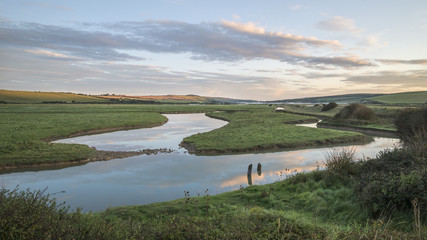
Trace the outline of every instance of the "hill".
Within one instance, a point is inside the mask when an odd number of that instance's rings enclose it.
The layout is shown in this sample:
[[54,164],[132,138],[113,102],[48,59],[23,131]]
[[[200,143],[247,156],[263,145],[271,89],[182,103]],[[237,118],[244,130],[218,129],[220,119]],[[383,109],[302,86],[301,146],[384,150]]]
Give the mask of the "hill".
[[121,102],[154,103],[187,103],[210,104],[222,104],[226,103],[229,104],[248,103],[252,103],[256,101],[251,100],[246,100],[236,99],[217,97],[209,97],[194,95],[162,95],[140,96],[114,95],[102,95],[97,97],[109,99],[111,101]]
[[420,91],[418,92],[405,92],[390,94],[351,94],[337,95],[317,97],[290,99],[271,101],[268,103],[308,103],[317,104],[333,102],[344,104],[353,103],[370,103],[393,104],[427,104],[427,91]]
[[368,98],[368,100],[369,100],[382,103],[391,104],[427,104],[427,91],[422,91],[418,92],[406,92],[400,93],[390,94],[379,96]]
[[271,103],[326,103],[333,102],[345,104],[346,103],[351,103],[367,101],[365,100],[367,99],[384,95],[385,94],[345,94],[343,95],[336,95],[330,96],[314,97],[304,98],[290,99],[271,101]]
[[0,90],[0,102],[5,103],[79,103],[102,102],[106,102],[107,100],[98,97],[76,94],[72,93],[52,92],[42,92],[20,91],[4,90]]

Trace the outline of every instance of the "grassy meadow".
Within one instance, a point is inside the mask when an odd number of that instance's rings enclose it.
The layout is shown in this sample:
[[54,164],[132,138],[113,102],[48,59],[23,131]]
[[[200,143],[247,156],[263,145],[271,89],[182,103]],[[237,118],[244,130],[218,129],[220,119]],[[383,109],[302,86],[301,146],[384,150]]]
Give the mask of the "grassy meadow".
[[195,135],[188,137],[183,140],[184,145],[190,145],[193,151],[197,153],[208,153],[241,152],[259,150],[280,149],[302,147],[317,145],[330,145],[335,144],[370,140],[365,136],[358,133],[332,130],[328,129],[319,129],[296,126],[295,123],[308,122],[316,122],[318,118],[280,112],[275,112],[271,107],[260,110],[238,111],[225,111],[209,112],[207,115],[211,117],[225,120],[230,122],[225,127],[208,132]]
[[0,167],[13,166],[22,166],[36,164],[45,164],[80,160],[95,157],[97,152],[85,145],[71,144],[49,143],[50,140],[64,138],[74,134],[104,131],[111,131],[115,129],[125,129],[147,127],[159,125],[167,121],[165,117],[157,113],[134,111],[120,112],[113,109],[99,108],[83,105],[83,106],[68,108],[68,105],[58,106],[49,106],[19,105],[8,105],[0,107],[1,116],[0,121],[0,133],[1,137],[0,146]]
[[323,106],[319,104],[313,105],[291,104],[293,105],[282,105],[287,112],[298,114],[302,114],[311,116],[315,116],[324,119],[323,123],[335,124],[345,126],[372,129],[391,131],[395,131],[396,129],[394,122],[396,117],[403,111],[410,109],[414,109],[419,108],[416,106],[406,105],[398,106],[387,105],[369,104],[365,105],[375,113],[375,118],[371,120],[367,121],[352,119],[346,121],[334,119],[334,116],[340,112],[346,105],[339,105],[335,108],[328,111],[322,111]]

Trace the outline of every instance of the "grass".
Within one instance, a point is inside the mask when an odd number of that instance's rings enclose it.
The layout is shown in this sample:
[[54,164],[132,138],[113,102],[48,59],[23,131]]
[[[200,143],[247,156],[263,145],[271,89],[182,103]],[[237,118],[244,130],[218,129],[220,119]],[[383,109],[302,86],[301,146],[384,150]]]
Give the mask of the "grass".
[[[325,161],[327,170],[318,170],[308,173],[301,173],[278,182],[260,186],[253,185],[246,188],[213,196],[189,197],[173,201],[139,206],[120,207],[108,209],[98,215],[114,225],[132,222],[147,223],[155,221],[152,226],[159,235],[169,231],[172,236],[186,238],[202,233],[205,238],[282,239],[425,239],[427,235],[426,217],[420,217],[420,208],[416,209],[418,213],[415,220],[410,206],[393,209],[386,205],[378,206],[382,210],[380,215],[372,217],[369,206],[363,196],[364,186],[368,189],[373,185],[386,183],[392,185],[389,180],[366,183],[366,177],[382,172],[384,168],[396,168],[395,164],[406,165],[413,161],[425,161],[419,167],[426,167],[425,157],[411,155],[411,153],[396,149],[396,150],[384,153],[377,159],[358,161],[351,150],[343,152],[332,151]],[[372,197],[372,201],[384,201],[390,198],[405,205],[404,198],[417,187],[407,185],[399,190],[403,192],[382,192],[380,200]],[[407,178],[402,176],[399,169],[393,177],[396,184],[407,184]],[[425,200],[425,193],[418,191],[418,198]],[[421,213],[425,213],[425,206],[421,208]],[[171,228],[168,224],[174,224],[176,228]],[[231,231],[236,235],[225,235]],[[372,165],[382,165],[374,169]],[[401,176],[402,182],[397,182]],[[147,231],[148,236],[153,232]]]
[[295,123],[309,121],[317,121],[317,118],[292,114],[278,112],[274,112],[270,107],[262,110],[256,110],[228,112],[210,112],[208,116],[229,121],[230,123],[223,127],[209,132],[191,136],[184,139],[184,145],[190,145],[196,153],[240,152],[258,150],[291,148],[318,145],[324,145],[342,143],[366,140],[364,135],[357,133],[340,131],[325,129],[318,129],[296,126]]
[[[425,150],[416,153],[410,149],[386,150],[373,159],[355,160],[353,151],[341,152],[331,151],[325,162],[326,170],[317,170],[307,173],[300,173],[281,181],[265,185],[254,185],[234,191],[213,196],[209,195],[207,190],[204,196],[196,197],[186,193],[184,198],[172,201],[139,206],[118,207],[97,213],[82,213],[78,210],[70,212],[66,206],[57,203],[48,195],[44,195],[42,191],[24,191],[0,189],[0,239],[7,239],[414,239],[418,240],[427,238],[426,213],[427,194],[425,190],[427,183],[426,173],[427,165]],[[23,136],[35,129],[41,128],[34,133],[35,138],[32,155],[43,148],[37,145],[41,136],[52,136],[50,131],[60,134],[53,119],[80,121],[77,116],[101,116],[105,118],[111,116],[127,116],[134,113],[137,118],[146,115],[152,120],[161,114],[151,106],[98,106],[88,105],[84,108],[66,105],[61,106],[41,105],[36,108],[31,105],[14,106],[0,107],[2,115],[1,126],[15,127],[11,131],[19,132],[21,126]],[[212,116],[229,120],[231,125],[236,124],[235,128],[252,125],[283,125],[287,122],[304,121],[311,118],[281,113],[275,113],[267,106],[209,106],[209,110],[223,110],[219,112],[213,111]],[[162,111],[196,111],[203,110],[203,106],[162,106]],[[32,116],[38,116],[37,121],[44,122],[51,114],[53,118],[48,121],[52,126],[36,123],[25,125],[19,116],[23,116],[24,120]],[[85,120],[80,123],[91,127],[100,120],[95,117],[93,122]],[[108,120],[102,124],[112,124]],[[2,116],[8,116],[7,122]],[[20,124],[13,125],[14,120]],[[259,129],[261,133],[266,129]]]
[[350,185],[337,182],[329,182],[326,171],[315,171],[310,173],[303,173],[279,182],[261,186],[252,186],[214,196],[189,197],[173,201],[140,206],[118,207],[97,213],[67,212],[67,208],[51,200],[51,196],[43,195],[43,191],[33,192],[1,189],[0,194],[0,228],[0,237],[6,239],[167,239],[425,239],[427,230],[424,220],[421,218],[419,231],[412,228],[413,224],[410,216],[397,218],[370,218],[368,212],[357,200],[357,194]]
[[323,123],[328,124],[338,124],[338,125],[354,127],[372,129],[391,131],[395,131],[396,129],[394,122],[396,117],[402,112],[409,108],[412,109],[418,107],[409,105],[394,106],[382,105],[365,105],[373,110],[377,117],[371,121],[335,121],[331,119],[342,110],[346,105],[338,105],[338,107],[328,111],[322,112],[321,110],[323,106],[319,105],[309,106],[311,105],[297,105],[293,104],[291,105],[283,105],[284,108],[289,112],[297,114],[302,114],[314,116],[324,119]]
[[65,103],[76,103],[101,102],[105,102],[108,100],[100,98],[91,96],[70,93],[48,92],[40,92],[20,91],[4,90],[0,90],[0,102],[7,103],[41,103],[45,102],[56,103],[60,102]]
[[427,91],[422,91],[418,92],[408,92],[391,94],[380,96],[369,98],[369,100],[389,104],[426,104],[427,102]]
[[96,158],[100,153],[84,145],[51,143],[47,140],[64,138],[76,134],[87,134],[93,132],[100,132],[156,126],[163,123],[167,120],[160,113],[210,112],[211,116],[222,118],[229,118],[230,123],[226,127],[208,134],[201,134],[191,143],[201,143],[197,146],[210,146],[225,151],[224,145],[219,148],[215,139],[224,139],[226,143],[230,143],[228,149],[234,151],[263,148],[271,149],[277,147],[292,147],[305,145],[334,143],[335,138],[348,140],[360,135],[352,133],[333,131],[321,129],[310,129],[303,127],[296,127],[285,122],[297,122],[314,118],[274,112],[272,107],[264,105],[117,105],[95,104],[1,104],[0,109],[0,167],[19,167],[35,165],[64,163]]
[[1,107],[0,130],[1,139],[0,144],[0,166],[16,166],[47,163],[63,162],[79,160],[95,157],[96,151],[84,145],[51,143],[44,141],[55,139],[64,138],[73,134],[91,130],[98,130],[109,129],[110,131],[116,128],[133,128],[150,127],[164,123],[167,119],[158,113],[139,111],[136,109],[127,112],[117,111],[119,108],[99,108],[83,105],[78,107],[56,106],[55,108],[43,105],[37,106],[30,106],[18,105],[14,106],[9,105]]

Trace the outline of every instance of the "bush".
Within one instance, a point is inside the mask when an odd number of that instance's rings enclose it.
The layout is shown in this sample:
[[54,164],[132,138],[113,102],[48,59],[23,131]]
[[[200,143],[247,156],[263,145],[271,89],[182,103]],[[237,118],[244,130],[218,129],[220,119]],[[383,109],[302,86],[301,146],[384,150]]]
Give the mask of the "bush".
[[408,110],[403,112],[399,114],[395,121],[397,132],[398,136],[406,146],[413,148],[421,148],[421,150],[425,149],[427,141],[427,107],[413,110]]
[[426,159],[415,154],[411,151],[404,149],[395,149],[381,152],[376,159],[372,159],[363,163],[362,171],[357,180],[356,188],[357,188],[359,199],[368,210],[373,217],[379,217],[385,214],[390,213],[394,210],[399,210],[405,212],[410,212],[412,208],[411,201],[418,197],[422,210],[421,216],[426,216],[427,212],[427,190],[427,168]]
[[322,112],[331,110],[337,107],[338,105],[334,102],[330,102],[321,109]]
[[21,191],[17,188],[10,190],[2,188],[0,191],[0,239],[104,239],[111,238],[111,226],[107,224],[101,219],[92,217],[91,215],[82,214],[79,210],[71,213],[65,203],[58,204],[54,198],[44,194],[44,191]]
[[361,104],[353,103],[343,108],[339,113],[334,116],[334,118],[339,119],[349,119],[368,120],[373,120],[376,116],[373,110]]
[[326,168],[326,179],[329,184],[334,184],[338,182],[344,183],[346,184],[350,182],[352,176],[358,174],[358,167],[356,162],[355,153],[355,148],[347,148],[337,149],[333,148],[328,152],[326,154],[325,161],[323,162]]

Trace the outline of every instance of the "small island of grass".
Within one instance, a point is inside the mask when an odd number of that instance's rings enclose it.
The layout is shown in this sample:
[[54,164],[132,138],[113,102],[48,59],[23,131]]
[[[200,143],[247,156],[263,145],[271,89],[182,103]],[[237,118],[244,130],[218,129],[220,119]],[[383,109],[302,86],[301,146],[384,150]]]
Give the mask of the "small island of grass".
[[319,121],[316,117],[299,115],[274,111],[270,108],[242,111],[227,111],[209,112],[206,116],[226,120],[230,123],[219,129],[204,133],[191,136],[184,139],[181,145],[185,147],[191,152],[204,154],[205,153],[216,153],[245,152],[261,150],[286,149],[301,147],[328,145],[369,141],[371,138],[362,134],[358,133],[325,129],[319,129],[297,126],[294,123],[313,122]]

